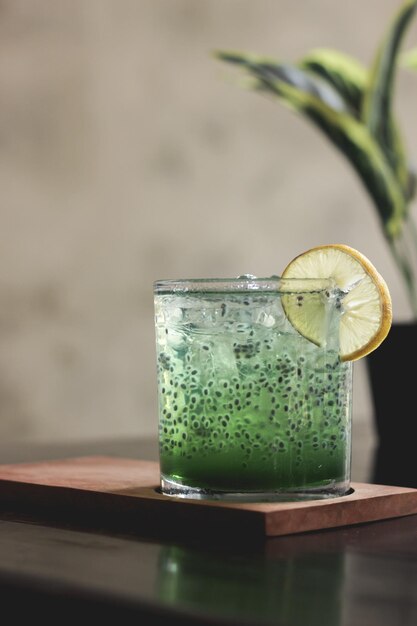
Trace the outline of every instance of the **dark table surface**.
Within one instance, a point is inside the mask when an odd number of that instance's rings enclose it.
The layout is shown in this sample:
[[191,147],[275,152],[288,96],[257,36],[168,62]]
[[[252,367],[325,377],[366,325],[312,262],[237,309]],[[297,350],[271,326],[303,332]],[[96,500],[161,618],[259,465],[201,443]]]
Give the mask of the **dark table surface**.
[[[97,619],[117,620],[119,624],[194,624],[316,626],[417,626],[417,515],[331,530],[274,538],[256,545],[240,541],[221,544],[206,540],[159,541],[127,533],[110,532],[103,527],[83,529],[64,522],[49,522],[11,510],[3,505],[0,509],[0,602],[2,613],[11,610],[11,623],[23,623],[35,617],[58,624]],[[154,440],[40,446],[22,445],[0,449],[1,463],[42,460],[94,454],[157,460],[157,446]]]

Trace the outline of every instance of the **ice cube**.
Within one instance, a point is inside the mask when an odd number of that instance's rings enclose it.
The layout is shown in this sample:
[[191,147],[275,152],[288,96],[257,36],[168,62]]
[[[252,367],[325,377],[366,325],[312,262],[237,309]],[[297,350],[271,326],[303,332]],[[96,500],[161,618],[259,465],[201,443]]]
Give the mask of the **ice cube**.
[[177,353],[181,352],[182,354],[187,348],[187,339],[186,334],[182,332],[173,328],[169,328],[166,337],[166,343],[169,348],[176,351]]
[[258,315],[256,320],[256,324],[257,323],[268,328],[274,327],[275,323],[275,317],[271,314],[265,311],[261,311]]

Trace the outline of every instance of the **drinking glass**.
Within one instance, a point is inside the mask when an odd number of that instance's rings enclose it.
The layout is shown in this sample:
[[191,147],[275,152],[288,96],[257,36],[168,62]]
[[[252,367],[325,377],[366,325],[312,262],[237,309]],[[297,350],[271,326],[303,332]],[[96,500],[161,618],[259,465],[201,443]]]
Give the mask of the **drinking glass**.
[[[352,362],[341,362],[339,355],[339,326],[343,314],[340,305],[342,294],[330,279],[284,279],[279,277],[261,278],[245,275],[237,278],[161,280],[154,283],[155,321],[159,418],[160,486],[163,494],[189,498],[258,501],[304,500],[346,495],[350,487],[352,387]],[[314,343],[308,338],[309,325],[320,326],[321,342]],[[289,319],[302,321],[293,326]]]

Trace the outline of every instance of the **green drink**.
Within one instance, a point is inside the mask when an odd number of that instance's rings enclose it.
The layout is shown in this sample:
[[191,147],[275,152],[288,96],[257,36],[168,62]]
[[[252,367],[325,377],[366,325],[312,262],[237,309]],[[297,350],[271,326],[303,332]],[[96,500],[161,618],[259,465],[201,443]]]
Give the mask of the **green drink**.
[[[276,277],[266,279],[244,276],[237,279],[162,281],[155,283],[155,312],[158,380],[161,486],[163,493],[187,497],[278,500],[328,497],[345,494],[350,485],[352,363],[341,363],[339,356],[339,340],[340,304],[337,291],[330,280],[281,279]],[[284,312],[289,307],[298,307],[301,312],[320,311],[322,342],[318,346],[295,330]]]

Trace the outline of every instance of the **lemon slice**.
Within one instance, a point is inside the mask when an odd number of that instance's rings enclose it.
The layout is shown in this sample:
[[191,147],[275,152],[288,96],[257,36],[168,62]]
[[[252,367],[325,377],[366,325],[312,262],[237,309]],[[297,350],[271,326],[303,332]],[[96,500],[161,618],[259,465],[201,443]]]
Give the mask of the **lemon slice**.
[[[312,248],[294,258],[287,266],[282,274],[282,278],[332,278],[336,286],[342,292],[340,302],[341,309],[340,332],[340,357],[342,361],[352,361],[362,358],[377,348],[385,339],[391,327],[392,321],[392,305],[390,293],[385,281],[365,255],[345,244],[330,244]],[[307,299],[304,307],[297,305],[296,299],[283,297],[283,306],[288,319],[298,332],[310,340],[320,345],[323,341],[323,317],[325,313],[324,304],[318,305],[317,300],[313,300],[310,307]]]

